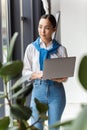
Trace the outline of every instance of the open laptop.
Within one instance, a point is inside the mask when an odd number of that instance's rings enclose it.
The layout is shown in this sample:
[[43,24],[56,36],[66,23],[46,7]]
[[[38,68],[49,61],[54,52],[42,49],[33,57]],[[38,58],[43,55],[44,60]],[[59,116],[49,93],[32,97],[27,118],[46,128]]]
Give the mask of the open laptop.
[[74,72],[75,66],[76,57],[75,56],[73,57],[68,57],[58,58],[46,59],[44,63],[43,78],[44,79],[50,79],[59,78],[70,77],[74,76]]

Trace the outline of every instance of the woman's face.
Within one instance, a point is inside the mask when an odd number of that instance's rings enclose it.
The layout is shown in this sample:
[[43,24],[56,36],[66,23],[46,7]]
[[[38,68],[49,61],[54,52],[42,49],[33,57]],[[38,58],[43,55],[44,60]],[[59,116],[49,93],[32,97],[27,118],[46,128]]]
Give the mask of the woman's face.
[[48,41],[48,43],[51,39],[52,41],[52,35],[54,31],[55,33],[56,29],[55,27],[54,29],[51,23],[48,19],[41,18],[39,22],[38,29],[39,35],[43,42],[44,41]]

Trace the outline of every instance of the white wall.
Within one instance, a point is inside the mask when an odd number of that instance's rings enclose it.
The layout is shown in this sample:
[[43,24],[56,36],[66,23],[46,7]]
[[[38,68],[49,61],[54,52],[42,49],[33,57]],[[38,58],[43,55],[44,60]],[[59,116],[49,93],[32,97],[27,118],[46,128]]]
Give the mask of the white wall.
[[[67,104],[73,104],[77,106],[77,105],[82,103],[87,102],[87,93],[82,87],[78,79],[78,71],[79,63],[81,59],[84,54],[87,54],[87,0],[51,0],[52,2],[52,14],[53,12],[54,16],[59,9],[61,12],[61,20],[60,24],[61,24],[60,28],[61,42],[67,49],[69,57],[70,56],[75,56],[77,57],[76,62],[75,72],[74,77],[68,79],[68,80],[65,84],[64,82],[66,92],[67,100]],[[77,110],[78,112],[78,109]]]

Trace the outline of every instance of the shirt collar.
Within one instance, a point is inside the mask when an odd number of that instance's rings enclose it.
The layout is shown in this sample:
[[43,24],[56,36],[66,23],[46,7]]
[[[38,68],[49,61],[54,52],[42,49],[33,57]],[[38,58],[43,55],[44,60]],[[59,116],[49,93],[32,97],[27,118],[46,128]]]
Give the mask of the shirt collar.
[[52,48],[52,41],[49,42],[47,46],[45,44],[41,39],[40,37],[40,46],[41,48],[50,49]]

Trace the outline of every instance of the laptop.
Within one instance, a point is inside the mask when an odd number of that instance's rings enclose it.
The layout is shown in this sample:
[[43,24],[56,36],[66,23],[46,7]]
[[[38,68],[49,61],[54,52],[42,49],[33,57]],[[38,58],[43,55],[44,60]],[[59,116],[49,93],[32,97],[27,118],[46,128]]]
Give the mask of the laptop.
[[73,57],[68,57],[58,58],[46,59],[44,63],[43,78],[44,80],[47,79],[62,78],[66,77],[70,77],[74,76],[75,65],[76,57],[75,56]]

